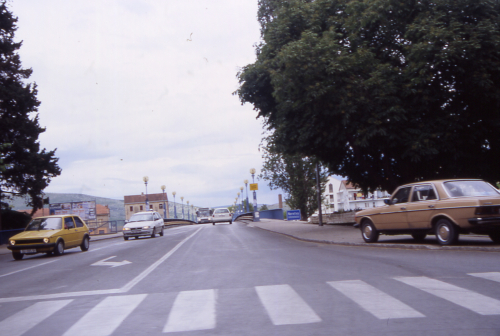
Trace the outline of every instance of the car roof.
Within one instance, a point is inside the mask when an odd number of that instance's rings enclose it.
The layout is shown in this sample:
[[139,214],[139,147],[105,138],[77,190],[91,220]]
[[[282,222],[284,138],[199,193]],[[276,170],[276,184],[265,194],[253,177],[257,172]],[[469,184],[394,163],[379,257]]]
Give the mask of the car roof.
[[437,180],[431,180],[421,181],[410,183],[405,184],[401,185],[401,187],[406,186],[410,186],[428,183],[440,183],[458,181],[484,181],[481,179],[441,179]]
[[138,212],[131,215],[140,214],[147,214],[158,213],[155,211],[144,211],[142,212]]

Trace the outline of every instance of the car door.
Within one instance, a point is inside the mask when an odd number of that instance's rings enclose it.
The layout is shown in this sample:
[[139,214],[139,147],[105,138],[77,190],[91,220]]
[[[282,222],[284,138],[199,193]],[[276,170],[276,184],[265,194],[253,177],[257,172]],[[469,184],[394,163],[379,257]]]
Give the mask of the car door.
[[156,213],[154,214],[155,224],[156,229],[157,227],[157,231],[158,233],[160,232],[162,228],[164,223],[163,220],[159,214],[160,213]]
[[436,211],[437,193],[432,183],[428,183],[430,184],[415,185],[412,190],[411,197],[411,201],[407,205],[407,217],[409,228],[420,229],[431,228],[431,219]]
[[378,230],[390,230],[409,229],[406,213],[409,202],[411,187],[407,187],[399,187],[393,195],[389,201],[389,205],[382,210],[378,215],[372,217],[375,225]]
[[69,248],[73,247],[77,245],[78,233],[78,229],[77,229],[72,216],[67,216],[69,217],[64,217],[64,221],[65,239],[64,237],[65,243],[65,248]]
[[87,229],[84,224],[80,217],[76,216],[74,216],[73,219],[75,223],[76,227],[77,236],[76,237],[76,243],[79,245],[83,240],[84,235],[87,233]]

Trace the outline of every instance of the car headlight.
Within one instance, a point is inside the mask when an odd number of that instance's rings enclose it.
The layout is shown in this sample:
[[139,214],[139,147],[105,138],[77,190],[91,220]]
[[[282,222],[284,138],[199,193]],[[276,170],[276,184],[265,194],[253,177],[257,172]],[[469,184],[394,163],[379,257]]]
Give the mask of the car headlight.
[[125,227],[124,226],[123,231],[128,231],[131,229],[127,227]]
[[149,226],[144,226],[143,229],[149,229],[151,227]]
[[43,241],[45,243],[49,243],[50,239],[48,238],[44,238]]
[[15,240],[10,240],[10,244],[13,245],[15,245],[16,241],[15,243]]

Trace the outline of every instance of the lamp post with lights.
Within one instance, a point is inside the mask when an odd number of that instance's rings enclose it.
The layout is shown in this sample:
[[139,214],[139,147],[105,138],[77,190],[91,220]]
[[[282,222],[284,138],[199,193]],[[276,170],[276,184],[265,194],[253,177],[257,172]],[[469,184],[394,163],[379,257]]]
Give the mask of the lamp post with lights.
[[161,188],[163,195],[163,205],[164,215],[164,219],[168,218],[167,217],[166,208],[166,196],[165,192],[166,186],[164,185],[162,185]]
[[241,200],[242,198],[240,205],[240,209],[241,213],[243,212],[244,208],[243,204],[244,194],[243,192],[244,188],[242,187],[240,187],[241,195]]
[[[257,210],[257,199],[256,192],[254,189],[253,194],[253,200],[254,212],[258,211]],[[255,172],[256,172],[255,168],[251,168],[250,171],[251,176],[252,174],[252,180],[253,184],[255,183],[254,178]]]
[[244,182],[246,189],[246,210],[247,214],[249,212],[248,197],[248,180],[246,179],[245,178]]
[[184,214],[183,199],[185,198],[183,196],[179,197],[181,198],[182,210],[182,219],[185,219]]
[[143,180],[145,184],[146,194],[146,198],[145,202],[146,206],[146,211],[149,211],[149,202],[148,198],[147,185],[149,180],[148,176],[145,176],[144,175]]
[[190,219],[190,213],[189,200],[187,200],[187,208],[188,214],[187,215],[189,221]]
[[176,192],[174,191],[173,190],[172,194],[174,198],[174,218],[177,219],[176,207],[175,198]]

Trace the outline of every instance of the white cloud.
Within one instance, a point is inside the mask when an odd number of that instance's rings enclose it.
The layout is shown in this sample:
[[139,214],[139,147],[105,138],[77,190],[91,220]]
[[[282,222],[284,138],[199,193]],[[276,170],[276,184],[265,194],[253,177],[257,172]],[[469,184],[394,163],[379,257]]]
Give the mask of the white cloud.
[[[261,168],[262,160],[258,148],[262,135],[262,126],[251,106],[241,106],[237,97],[231,94],[239,87],[236,76],[238,68],[253,62],[255,58],[254,44],[260,39],[256,0],[127,0],[24,0],[10,3],[10,8],[19,19],[16,39],[24,41],[20,53],[24,68],[33,68],[33,75],[30,79],[38,84],[40,107],[40,124],[48,129],[40,138],[42,146],[48,149],[58,148],[56,154],[63,169],[62,175],[54,179],[46,192],[72,192],[117,198],[145,191],[142,176],[149,175],[148,192],[160,192],[160,185],[166,185],[169,195],[173,190],[198,206],[213,206],[232,203],[244,179],[250,179],[249,168]],[[278,191],[271,191],[261,180],[258,203],[276,203]]]

